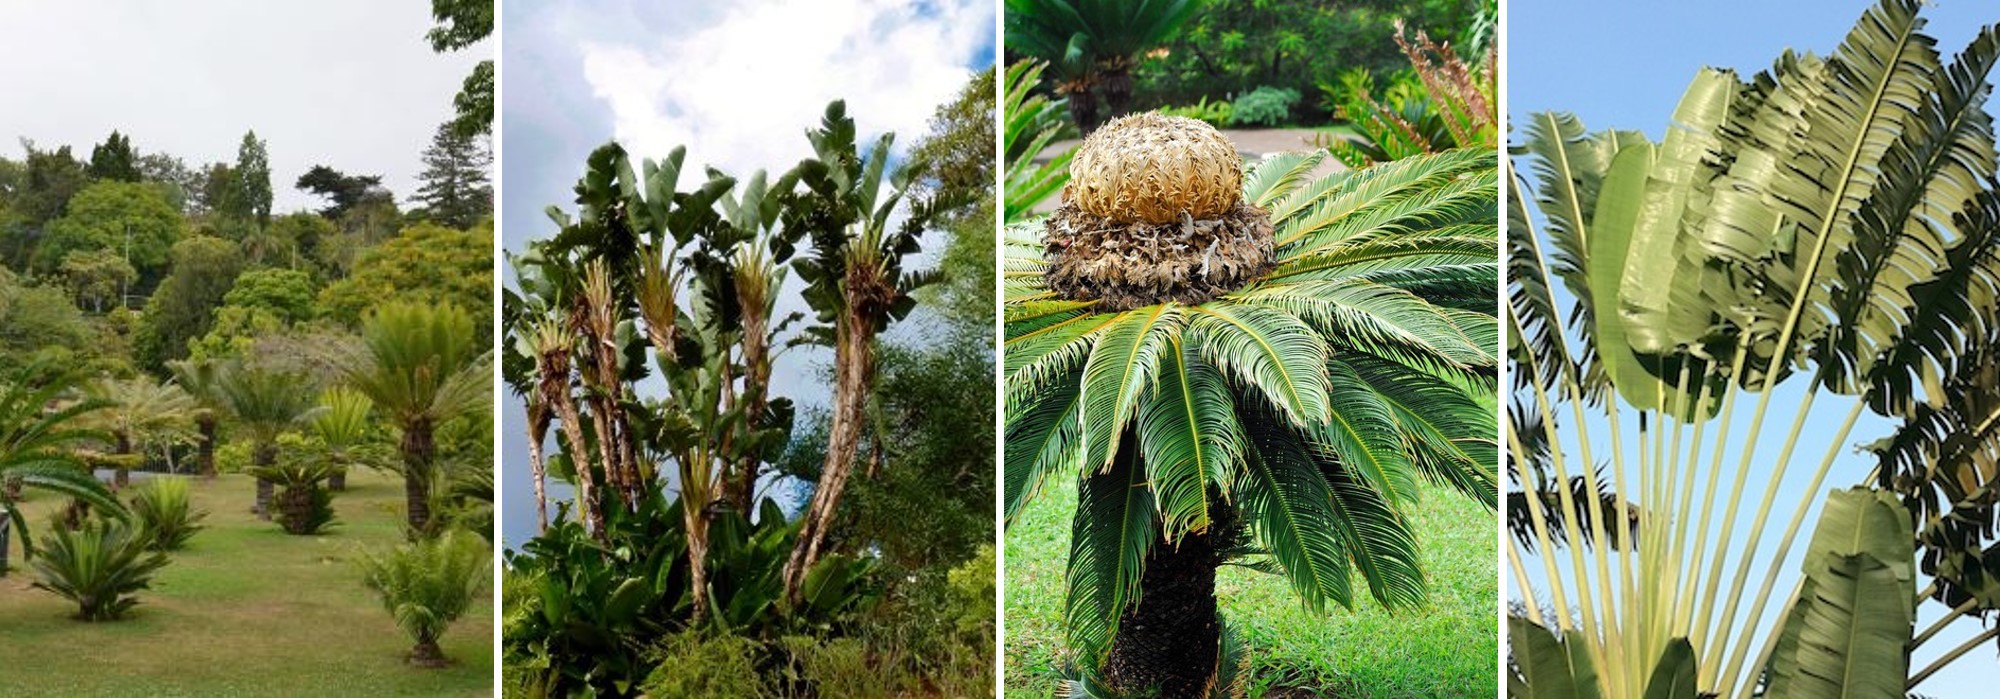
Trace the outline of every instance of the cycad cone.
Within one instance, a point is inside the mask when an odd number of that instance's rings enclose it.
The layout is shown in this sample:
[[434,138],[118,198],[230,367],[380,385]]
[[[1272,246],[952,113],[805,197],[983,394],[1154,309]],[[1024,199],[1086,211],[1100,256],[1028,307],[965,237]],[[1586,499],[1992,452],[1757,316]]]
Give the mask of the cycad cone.
[[1272,226],[1267,213],[1242,200],[1242,162],[1234,146],[1219,131],[1199,120],[1144,113],[1123,118],[1101,127],[1080,146],[1070,166],[1071,182],[1064,192],[1064,201],[1045,223],[1046,281],[1050,289],[1068,299],[1096,301],[1098,311],[1126,310],[1167,301],[1195,305],[1241,288],[1273,266]]
[[1225,214],[1241,199],[1242,162],[1235,148],[1219,131],[1202,121],[1147,112],[1126,117],[1098,129],[1080,147],[1070,165],[1069,199],[1085,212],[1115,221],[1160,224],[1180,222],[1184,214],[1196,219],[1213,219]]

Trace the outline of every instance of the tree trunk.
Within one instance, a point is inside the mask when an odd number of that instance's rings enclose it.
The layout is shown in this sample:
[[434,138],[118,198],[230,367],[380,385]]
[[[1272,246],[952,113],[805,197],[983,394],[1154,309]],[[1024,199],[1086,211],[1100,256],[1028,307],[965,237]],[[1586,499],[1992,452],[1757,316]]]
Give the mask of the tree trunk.
[[1144,562],[1140,603],[1124,610],[1103,674],[1108,685],[1123,694],[1158,688],[1160,698],[1209,698],[1218,673],[1221,627],[1215,595],[1216,572],[1221,562],[1211,532],[1185,535],[1177,547],[1157,541]]
[[708,524],[706,517],[706,503],[695,503],[683,498],[682,503],[690,568],[690,576],[692,591],[692,623],[699,627],[708,617],[710,605],[706,559],[709,547]]
[[1102,96],[1104,107],[1100,124],[1126,115],[1131,112],[1133,79],[1128,67],[1109,67],[1103,72],[1099,86]]
[[215,455],[218,421],[213,413],[203,410],[197,417],[197,425],[200,435],[197,460],[200,476],[211,480],[217,477]]
[[429,669],[442,668],[449,664],[435,640],[422,640],[415,645],[409,657],[409,662],[416,666]]
[[10,501],[17,501],[21,499],[25,483],[24,479],[19,476],[9,476],[0,481],[0,498]]
[[408,523],[412,536],[422,536],[430,524],[430,484],[435,446],[432,425],[426,420],[420,419],[405,426],[400,446],[403,455]]
[[[873,371],[873,325],[851,309],[838,332],[833,410],[831,415],[829,443],[821,474],[804,517],[794,550],[784,570],[786,597],[791,602],[798,602],[806,573],[817,560],[828,529],[837,515],[837,506],[855,465],[862,427],[866,424],[866,402]],[[849,309],[857,307],[850,301]]]
[[[115,465],[113,485],[117,489],[122,489],[128,486],[130,481],[130,469],[131,463],[128,459],[120,458]],[[129,434],[120,431],[116,441],[117,455],[121,457],[132,455],[132,446]]]
[[0,504],[0,578],[6,577],[9,570],[10,538],[12,519],[7,504]]
[[[258,476],[256,486],[256,497],[253,510],[261,521],[271,521],[272,516],[270,507],[274,490],[274,482]],[[259,467],[267,467],[274,464],[277,456],[277,446],[270,442],[261,442],[253,448],[253,465]]]
[[550,420],[549,411],[545,401],[531,396],[528,407],[529,436],[528,451],[537,517],[537,535],[546,530],[548,522],[544,456],[542,451],[543,443],[546,438]]
[[284,530],[289,534],[298,535],[308,534],[308,523],[312,518],[315,505],[315,495],[314,488],[309,486],[290,485],[275,497],[279,520]]
[[1097,97],[1088,86],[1067,92],[1068,106],[1072,119],[1078,127],[1080,134],[1087,136],[1101,124],[1101,118]]
[[544,397],[555,409],[568,447],[563,451],[569,456],[577,481],[576,500],[579,506],[578,517],[588,530],[601,536],[604,529],[603,514],[597,506],[595,480],[579,413],[569,390],[566,370],[559,375],[544,366],[541,387]]
[[337,492],[343,492],[346,488],[346,481],[348,473],[348,467],[344,466],[336,466],[331,471],[328,477],[327,483],[327,487],[330,491]]

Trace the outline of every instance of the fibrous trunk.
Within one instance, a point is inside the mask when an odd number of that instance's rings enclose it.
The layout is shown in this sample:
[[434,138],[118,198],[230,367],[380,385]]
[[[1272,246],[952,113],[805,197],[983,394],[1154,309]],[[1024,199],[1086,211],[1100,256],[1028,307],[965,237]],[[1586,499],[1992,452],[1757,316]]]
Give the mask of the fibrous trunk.
[[309,526],[314,514],[316,495],[311,485],[293,485],[287,487],[275,497],[279,513],[279,520],[284,530],[290,534],[301,535],[310,533]]
[[797,601],[805,574],[817,560],[828,529],[836,515],[838,503],[855,463],[862,429],[866,422],[865,407],[873,370],[873,327],[865,316],[854,310],[857,306],[851,302],[837,339],[834,404],[829,431],[829,443],[820,477],[805,515],[795,548],[784,571],[788,599]]
[[[253,509],[259,519],[265,521],[270,521],[272,516],[270,507],[276,485],[270,480],[261,476],[257,478],[255,503]],[[254,447],[253,464],[259,467],[268,467],[275,463],[277,452],[275,444],[268,442],[261,442]]]
[[[130,477],[130,460],[121,458],[117,462],[115,467],[113,484],[115,488],[122,489],[129,485]],[[132,445],[129,433],[119,432],[117,439],[116,449],[119,456],[124,457],[132,454]]]
[[544,352],[538,367],[541,377],[540,387],[544,400],[553,407],[567,442],[565,453],[569,456],[577,482],[578,517],[587,529],[601,536],[604,528],[603,515],[596,502],[597,492],[595,479],[579,411],[569,391],[569,367],[567,351]]
[[546,529],[548,520],[545,481],[545,466],[542,448],[550,423],[550,415],[546,402],[536,397],[528,400],[529,434],[529,460],[536,504],[538,534]]
[[1098,118],[1108,121],[1125,115],[1131,112],[1133,78],[1129,68],[1120,64],[1106,69],[1102,74],[1098,83],[1099,91],[1102,95],[1104,109]]
[[1107,683],[1120,692],[1136,692],[1156,688],[1162,698],[1208,698],[1216,681],[1221,645],[1221,626],[1215,595],[1216,572],[1221,562],[1211,532],[1189,533],[1176,545],[1158,541],[1145,559],[1139,603],[1125,609],[1103,673]]
[[1088,86],[1079,86],[1065,92],[1072,119],[1081,133],[1087,135],[1101,125],[1101,119],[1097,97]]
[[217,418],[212,412],[204,411],[197,415],[196,421],[200,436],[197,458],[199,472],[202,477],[212,479],[216,477],[215,451],[218,422]]
[[430,520],[430,479],[435,448],[431,426],[428,421],[418,420],[405,427],[401,447],[403,457],[408,525],[413,535],[419,535],[427,530]]
[[439,668],[447,666],[448,662],[435,640],[423,640],[416,644],[409,657],[409,662],[420,667],[429,668]]

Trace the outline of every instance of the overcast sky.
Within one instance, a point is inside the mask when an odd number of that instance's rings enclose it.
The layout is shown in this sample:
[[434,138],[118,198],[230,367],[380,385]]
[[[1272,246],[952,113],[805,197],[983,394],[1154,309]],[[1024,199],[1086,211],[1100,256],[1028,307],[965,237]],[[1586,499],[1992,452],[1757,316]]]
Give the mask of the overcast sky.
[[[844,98],[865,144],[881,133],[894,131],[899,153],[928,131],[927,123],[939,105],[953,99],[974,74],[994,64],[997,21],[992,0],[746,0],[732,3],[614,0],[586,2],[509,2],[502,5],[502,238],[510,252],[555,232],[543,211],[552,204],[574,213],[574,187],[589,151],[614,138],[638,157],[662,158],[676,145],[689,148],[684,189],[710,164],[742,179],[758,168],[780,173],[812,153],[804,132],[818,123],[829,100]],[[529,492],[521,404],[511,399],[503,404],[503,537],[516,543],[533,534],[532,505],[511,495]],[[791,397],[803,406],[824,406],[827,392],[820,377],[829,353],[803,348],[779,359],[772,380],[774,394]],[[801,309],[795,279],[780,298],[780,314]],[[946,240],[934,234],[924,241],[926,255],[942,249]]]
[[114,128],[128,135],[141,153],[167,152],[195,165],[233,160],[243,132],[254,129],[268,144],[276,212],[318,206],[317,200],[293,188],[296,178],[317,163],[350,173],[379,174],[401,202],[414,193],[422,153],[438,124],[453,116],[452,98],[472,66],[493,53],[491,40],[459,52],[435,54],[424,36],[432,25],[428,3],[417,0],[348,0],[316,3],[257,0],[136,0],[116,1],[0,0],[0,121],[0,157],[22,158],[16,138],[28,138],[44,149],[69,144],[80,160]]

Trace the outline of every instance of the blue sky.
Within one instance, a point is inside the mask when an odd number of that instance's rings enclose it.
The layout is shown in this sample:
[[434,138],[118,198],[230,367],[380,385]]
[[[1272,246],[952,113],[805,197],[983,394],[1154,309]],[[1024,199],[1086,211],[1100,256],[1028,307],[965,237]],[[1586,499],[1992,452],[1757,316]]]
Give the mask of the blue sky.
[[[1787,47],[1824,54],[1836,46],[1873,0],[1699,0],[1676,3],[1614,3],[1544,0],[1514,0],[1508,4],[1507,111],[1514,124],[1541,110],[1574,112],[1589,129],[1639,129],[1658,140],[1664,133],[1667,117],[1695,72],[1705,65],[1734,68],[1746,76],[1765,68]],[[1947,56],[1957,53],[1983,25],[2000,20],[2000,6],[1988,0],[1937,0],[1923,10],[1930,23],[1927,29]],[[1811,437],[1837,432],[1850,401],[1825,398],[1806,420],[1803,441],[1777,501],[1784,515],[1805,492],[1806,479],[1828,445]],[[1946,699],[1992,696],[2000,672],[1991,649],[1976,650],[1915,689],[1921,694]],[[1918,653],[1912,667],[1923,667],[1940,652],[1978,633],[1977,622],[1959,621]],[[1859,482],[1871,464],[1844,448],[1828,482],[1830,488]],[[1797,386],[1780,387],[1765,433],[1786,431],[1799,397]],[[1848,445],[1878,438],[1889,429],[1885,421],[1865,417],[1854,431]],[[1938,618],[1934,603],[1919,609],[1920,628]],[[1761,451],[1760,465],[1767,469],[1776,449]],[[1738,414],[1747,413],[1755,396],[1745,396]],[[1794,577],[1781,578],[1779,589],[1788,589]],[[1792,552],[1803,549],[1807,529]]]
[[[844,98],[864,137],[894,131],[899,152],[923,134],[936,106],[953,98],[976,72],[994,64],[997,23],[991,0],[751,0],[731,3],[612,1],[502,4],[501,160],[503,246],[512,253],[555,232],[543,210],[553,204],[574,212],[572,188],[590,150],[615,138],[637,157],[662,158],[675,146],[687,146],[689,170],[712,165],[742,179],[758,168],[781,172],[811,153],[804,131],[817,124],[829,100]],[[802,349],[781,358],[773,379],[773,394],[790,396],[804,407],[824,406],[827,394],[817,375],[831,354]],[[510,395],[503,405],[504,493],[529,493],[522,408]],[[533,506],[525,496],[503,502],[503,539],[515,544],[533,534]],[[781,304],[780,315],[798,306],[795,288]],[[943,248],[942,239],[926,241],[926,252]]]

